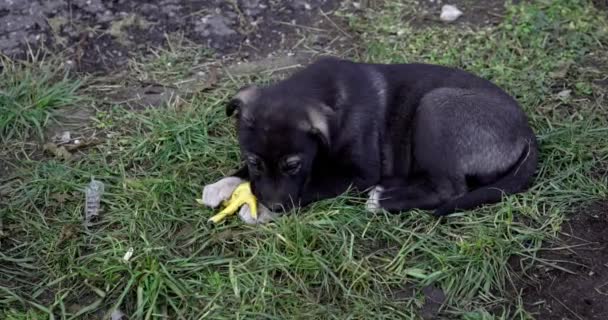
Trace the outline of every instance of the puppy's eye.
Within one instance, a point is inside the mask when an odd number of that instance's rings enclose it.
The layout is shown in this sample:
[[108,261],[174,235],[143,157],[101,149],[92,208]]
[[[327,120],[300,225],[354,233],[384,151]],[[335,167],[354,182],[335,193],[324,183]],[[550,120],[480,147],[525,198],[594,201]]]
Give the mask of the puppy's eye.
[[290,161],[286,161],[282,167],[282,171],[290,175],[294,175],[298,173],[299,172],[301,168],[301,164],[300,160],[288,160]]
[[247,156],[247,163],[249,168],[252,173],[260,173],[262,170],[263,172],[263,166],[259,160],[257,158],[249,156],[248,158]]

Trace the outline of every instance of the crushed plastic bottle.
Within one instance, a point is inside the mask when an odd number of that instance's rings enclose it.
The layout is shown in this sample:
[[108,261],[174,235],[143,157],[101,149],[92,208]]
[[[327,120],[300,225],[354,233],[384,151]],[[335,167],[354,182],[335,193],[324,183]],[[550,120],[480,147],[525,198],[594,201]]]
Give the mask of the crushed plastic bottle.
[[93,218],[99,216],[101,198],[104,191],[104,184],[100,181],[98,181],[93,178],[85,190],[85,219],[84,223],[85,227],[89,227]]

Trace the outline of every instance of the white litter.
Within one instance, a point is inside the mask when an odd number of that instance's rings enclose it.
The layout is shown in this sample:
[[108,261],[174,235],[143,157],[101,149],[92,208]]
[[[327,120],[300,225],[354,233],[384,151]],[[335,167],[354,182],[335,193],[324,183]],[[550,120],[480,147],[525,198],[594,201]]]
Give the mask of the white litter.
[[125,314],[119,310],[117,309],[111,313],[110,318],[112,320],[122,320],[125,316]]
[[66,144],[70,142],[71,140],[71,135],[70,131],[64,131],[59,139],[59,143],[64,144]]
[[566,100],[570,98],[572,90],[571,90],[565,89],[567,90],[559,91],[561,92],[557,93],[557,97],[561,99]]
[[134,252],[134,250],[131,246],[127,251],[123,257],[123,262],[128,262],[131,258]]
[[464,13],[455,6],[451,5],[443,5],[441,10],[440,19],[441,21],[448,22],[452,22],[459,18],[459,17]]
[[86,228],[92,225],[92,220],[99,215],[100,209],[101,203],[100,205],[101,198],[104,192],[104,184],[100,181],[95,180],[92,178],[90,183],[85,190],[85,219],[84,224]]

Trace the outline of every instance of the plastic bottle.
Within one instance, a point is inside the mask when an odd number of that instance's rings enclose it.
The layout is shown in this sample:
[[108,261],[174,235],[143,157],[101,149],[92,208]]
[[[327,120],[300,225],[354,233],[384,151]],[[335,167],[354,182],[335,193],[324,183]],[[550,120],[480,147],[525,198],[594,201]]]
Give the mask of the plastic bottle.
[[100,203],[102,195],[104,191],[104,184],[100,181],[98,181],[93,178],[85,190],[85,226],[91,226],[91,221],[94,217],[98,216],[100,209]]

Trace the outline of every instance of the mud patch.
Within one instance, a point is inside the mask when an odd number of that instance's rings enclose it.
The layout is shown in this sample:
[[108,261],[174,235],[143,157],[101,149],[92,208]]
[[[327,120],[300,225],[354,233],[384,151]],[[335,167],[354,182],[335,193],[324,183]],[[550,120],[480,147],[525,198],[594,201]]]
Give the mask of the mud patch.
[[104,102],[106,103],[123,106],[127,109],[132,111],[143,110],[150,108],[158,108],[165,107],[173,101],[180,99],[177,89],[151,84],[145,85],[131,86],[120,88],[116,88],[114,92],[107,95]]
[[25,56],[28,45],[43,44],[53,49],[61,51],[84,72],[115,70],[125,66],[130,56],[146,53],[150,48],[157,48],[165,46],[169,37],[183,37],[199,46],[201,50],[215,53],[217,59],[235,55],[241,58],[264,57],[281,49],[288,50],[294,46],[302,39],[301,30],[316,25],[326,19],[326,13],[339,7],[339,0],[291,0],[287,1],[265,0],[199,0],[189,1],[167,0],[116,0],[112,1],[92,0],[63,1],[59,0],[31,1],[4,1],[0,3],[0,52],[12,57]]
[[521,287],[525,309],[530,312],[538,319],[608,319],[608,200],[594,204],[582,210],[570,220],[563,224],[560,241],[541,253],[539,258],[553,265],[539,264],[533,270],[528,272],[529,279],[524,280],[529,283]]

